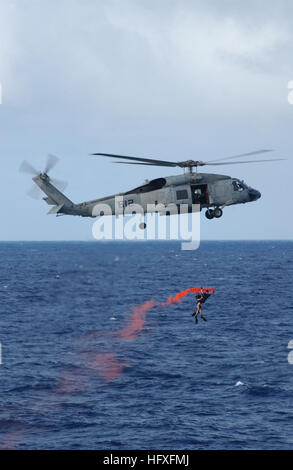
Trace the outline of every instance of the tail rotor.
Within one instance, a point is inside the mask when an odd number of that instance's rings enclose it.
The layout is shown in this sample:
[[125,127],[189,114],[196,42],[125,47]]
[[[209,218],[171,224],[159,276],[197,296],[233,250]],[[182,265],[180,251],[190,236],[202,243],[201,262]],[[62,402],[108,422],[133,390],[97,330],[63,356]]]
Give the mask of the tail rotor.
[[[31,179],[39,178],[54,185],[58,190],[62,192],[67,186],[67,182],[65,181],[49,177],[48,174],[56,165],[60,159],[57,156],[49,154],[47,160],[43,173],[35,169],[29,162],[25,161],[22,162],[19,168],[20,172],[32,175],[34,177]],[[39,186],[34,186],[26,193],[31,197],[35,199],[39,199],[43,196]]]

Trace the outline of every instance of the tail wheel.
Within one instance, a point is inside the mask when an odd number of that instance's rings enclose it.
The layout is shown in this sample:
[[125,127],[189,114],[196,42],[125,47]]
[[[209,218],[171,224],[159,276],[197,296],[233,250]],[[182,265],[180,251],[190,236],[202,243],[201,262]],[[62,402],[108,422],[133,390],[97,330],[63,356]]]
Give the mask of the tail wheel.
[[210,220],[214,218],[214,211],[211,209],[207,209],[205,213],[206,218]]
[[141,222],[139,225],[139,227],[142,231],[143,230],[146,228],[146,223],[145,222]]
[[213,212],[214,212],[214,217],[219,218],[223,215],[223,212],[221,208],[217,207],[218,208],[215,208]]

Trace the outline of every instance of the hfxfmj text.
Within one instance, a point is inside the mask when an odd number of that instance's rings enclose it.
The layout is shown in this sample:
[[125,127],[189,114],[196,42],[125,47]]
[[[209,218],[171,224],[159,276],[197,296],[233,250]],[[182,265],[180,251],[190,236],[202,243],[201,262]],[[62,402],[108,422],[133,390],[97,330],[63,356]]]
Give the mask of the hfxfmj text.
[[188,467],[190,462],[189,461],[189,454],[157,454],[148,454],[142,458],[137,456],[120,456],[112,454],[103,457],[102,462],[103,465],[111,465],[109,466],[118,465],[127,465],[128,468],[133,468],[142,464],[147,465],[174,465]]

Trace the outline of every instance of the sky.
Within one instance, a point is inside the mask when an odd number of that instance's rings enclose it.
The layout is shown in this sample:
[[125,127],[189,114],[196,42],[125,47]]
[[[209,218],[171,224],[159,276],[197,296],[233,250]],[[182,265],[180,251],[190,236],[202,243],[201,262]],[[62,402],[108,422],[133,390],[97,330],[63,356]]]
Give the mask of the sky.
[[210,240],[235,239],[292,239],[293,218],[291,214],[293,159],[292,154],[293,100],[288,86],[293,79],[293,5],[292,1],[238,0],[123,0],[0,0],[0,81],[2,89],[2,102],[0,106],[1,240],[92,240],[93,220],[70,216],[58,217],[47,215],[49,208],[45,202],[31,199],[26,194],[32,183],[29,176],[18,172],[21,161],[27,160],[40,171],[44,168],[48,153],[55,154],[61,158],[51,175],[69,182],[65,194],[76,203],[128,190],[143,183],[145,179],[180,174],[181,169],[115,165],[110,160],[88,155],[94,152],[117,153],[178,161],[189,159],[209,160],[265,148],[274,150],[272,158],[286,158],[286,161],[223,166],[220,173],[239,178],[262,193],[262,198],[253,203],[225,208],[223,218],[210,221],[201,214],[201,238]]

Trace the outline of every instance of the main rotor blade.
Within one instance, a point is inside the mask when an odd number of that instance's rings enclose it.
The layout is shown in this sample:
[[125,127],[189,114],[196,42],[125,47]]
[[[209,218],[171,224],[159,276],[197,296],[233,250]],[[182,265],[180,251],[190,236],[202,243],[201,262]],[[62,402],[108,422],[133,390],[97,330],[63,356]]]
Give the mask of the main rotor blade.
[[49,154],[47,160],[46,166],[44,172],[46,174],[53,169],[59,160],[59,158],[57,156]]
[[94,153],[90,155],[100,156],[111,157],[125,159],[141,162],[145,162],[153,165],[160,166],[171,166],[173,167],[178,166],[178,163],[174,162],[145,158],[129,156],[101,153]]
[[112,163],[119,164],[137,165],[154,166],[168,166],[166,165],[158,165],[154,163],[147,163],[131,162],[117,162],[113,161]]
[[249,163],[266,162],[278,161],[283,160],[287,160],[282,158],[279,158],[275,159],[270,159],[254,160],[246,161],[228,162],[220,162],[216,163],[208,162],[203,165],[225,165],[236,164],[240,164],[245,163],[243,164]]
[[[229,162],[231,161],[223,162],[214,162],[216,163],[210,162],[201,162],[200,164],[196,165],[197,164],[191,165],[193,164],[189,165],[192,167],[193,166],[220,165],[239,164],[243,163],[247,163],[266,162],[283,160],[287,160],[282,158],[278,158],[276,159],[265,159],[257,160],[243,161]],[[156,165],[152,163],[142,163],[122,162],[114,162],[112,163],[121,164],[140,165],[144,165],[149,166]],[[167,166],[165,165],[159,165],[162,166]],[[183,164],[182,167],[184,168]]]
[[271,149],[262,149],[260,150],[254,151],[237,155],[228,157],[223,157],[218,159],[212,160],[210,160],[206,163],[209,163],[226,160],[232,160],[238,158],[260,154],[275,151]]
[[31,164],[26,161],[23,161],[20,166],[19,171],[35,176],[39,174],[39,173]]

